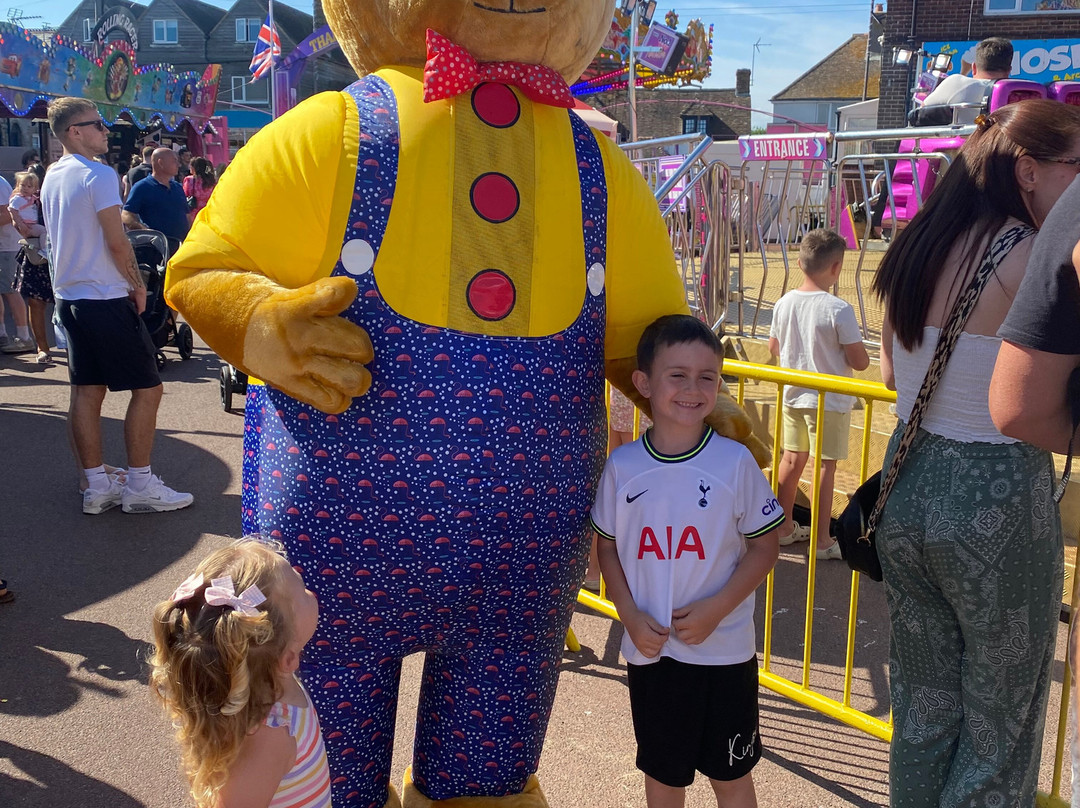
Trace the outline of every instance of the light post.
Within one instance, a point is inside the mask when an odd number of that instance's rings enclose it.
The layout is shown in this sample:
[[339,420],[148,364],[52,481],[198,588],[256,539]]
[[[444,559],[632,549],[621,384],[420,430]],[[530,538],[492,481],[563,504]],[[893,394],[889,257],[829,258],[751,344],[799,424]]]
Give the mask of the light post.
[[658,0],[623,0],[622,11],[631,15],[631,20],[628,36],[629,43],[628,60],[628,98],[630,114],[630,136],[631,142],[636,142],[638,137],[636,95],[636,72],[638,48],[637,36],[640,25],[650,25],[655,11]]

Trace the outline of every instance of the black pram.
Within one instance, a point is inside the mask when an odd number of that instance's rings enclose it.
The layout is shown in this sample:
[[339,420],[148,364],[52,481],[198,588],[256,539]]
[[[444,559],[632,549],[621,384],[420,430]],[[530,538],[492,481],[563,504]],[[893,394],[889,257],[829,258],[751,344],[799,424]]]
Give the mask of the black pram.
[[177,313],[167,305],[164,295],[166,267],[170,253],[167,237],[159,231],[143,229],[128,231],[127,235],[132,245],[138,266],[143,275],[147,289],[146,309],[141,315],[157,350],[156,359],[159,370],[165,366],[166,358],[162,349],[171,345],[177,348],[181,360],[190,359],[193,351],[193,332],[186,323],[177,324]]

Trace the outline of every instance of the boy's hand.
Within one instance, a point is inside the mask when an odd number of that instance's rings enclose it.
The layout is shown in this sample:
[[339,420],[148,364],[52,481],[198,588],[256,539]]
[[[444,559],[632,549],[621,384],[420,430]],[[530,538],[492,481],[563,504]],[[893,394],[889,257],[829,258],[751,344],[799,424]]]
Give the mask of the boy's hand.
[[648,658],[654,658],[659,654],[669,635],[669,628],[660,626],[648,613],[635,609],[624,616],[620,615],[625,628],[636,648]]
[[725,615],[721,605],[716,597],[710,597],[696,601],[672,612],[672,629],[679,640],[688,645],[696,645],[701,643],[713,633]]

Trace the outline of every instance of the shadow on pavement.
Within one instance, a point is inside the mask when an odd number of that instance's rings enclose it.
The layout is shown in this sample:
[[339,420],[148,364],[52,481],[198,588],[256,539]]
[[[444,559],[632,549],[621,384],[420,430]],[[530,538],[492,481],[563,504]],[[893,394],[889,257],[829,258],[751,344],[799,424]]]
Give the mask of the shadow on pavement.
[[53,808],[64,805],[107,805],[113,808],[142,808],[143,804],[116,788],[79,772],[50,756],[0,741],[0,759],[7,762],[6,770],[0,771],[0,792],[9,801],[5,804],[30,808]]
[[[578,673],[591,678],[601,678],[626,683],[626,665],[620,661],[620,647],[624,630],[620,622],[611,619],[601,657],[598,652],[583,641],[580,650],[575,653],[565,648],[560,667],[561,672]],[[574,614],[597,615],[589,608],[577,603]]]
[[[0,576],[10,578],[18,600],[3,607],[0,634],[0,715],[43,716],[60,714],[91,693],[120,699],[119,683],[132,680],[146,681],[144,644],[110,623],[107,606],[98,605],[146,582],[191,551],[203,533],[234,536],[239,527],[239,496],[223,493],[229,485],[231,470],[218,458],[195,445],[159,432],[154,449],[154,471],[180,490],[197,490],[196,503],[185,510],[164,514],[126,514],[118,507],[98,516],[83,516],[67,442],[65,419],[55,414],[10,411],[3,413],[3,444],[7,458],[27,458],[0,471],[4,505],[0,529]],[[116,463],[123,455],[122,423],[108,417],[102,421],[106,456]],[[154,602],[169,593],[152,594],[125,623],[147,625]],[[17,577],[5,572],[15,562],[20,570]]]

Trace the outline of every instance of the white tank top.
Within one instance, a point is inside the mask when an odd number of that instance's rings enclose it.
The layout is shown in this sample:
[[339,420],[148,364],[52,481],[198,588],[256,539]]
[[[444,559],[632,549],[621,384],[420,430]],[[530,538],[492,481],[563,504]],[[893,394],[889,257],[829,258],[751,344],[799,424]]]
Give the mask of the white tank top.
[[[962,332],[920,426],[929,432],[960,442],[1001,444],[1018,442],[999,433],[991,418],[988,401],[990,381],[1001,342],[1001,338]],[[896,413],[906,424],[933,356],[940,334],[939,327],[926,326],[921,346],[912,352],[904,350],[894,335],[893,342],[893,364],[897,395]]]

